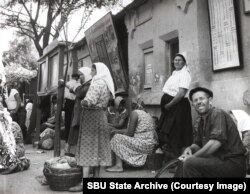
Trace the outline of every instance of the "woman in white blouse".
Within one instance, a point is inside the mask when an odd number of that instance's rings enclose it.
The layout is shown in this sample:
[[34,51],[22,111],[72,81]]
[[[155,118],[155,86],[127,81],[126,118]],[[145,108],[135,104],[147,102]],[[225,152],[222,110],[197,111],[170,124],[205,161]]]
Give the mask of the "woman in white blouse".
[[186,64],[186,59],[183,54],[178,53],[174,59],[174,64],[175,70],[166,82],[163,88],[163,95],[161,101],[161,116],[159,121],[158,130],[160,141],[160,145],[164,151],[168,153],[168,158],[175,157],[179,156],[183,148],[191,144],[193,139],[192,128],[191,107],[189,102],[187,98],[185,97],[190,85],[191,81],[191,77],[188,68]]

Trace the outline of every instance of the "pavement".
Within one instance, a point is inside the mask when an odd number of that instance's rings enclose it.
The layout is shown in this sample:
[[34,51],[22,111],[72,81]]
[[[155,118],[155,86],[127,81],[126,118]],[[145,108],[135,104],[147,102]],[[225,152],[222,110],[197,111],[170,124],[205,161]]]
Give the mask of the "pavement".
[[[41,178],[43,175],[43,165],[46,160],[54,157],[54,150],[47,151],[35,148],[31,145],[25,145],[26,149],[26,155],[31,161],[30,168],[25,171],[11,174],[7,175],[0,175],[0,194],[60,194],[71,193],[67,191],[54,191],[50,189],[49,185],[43,185],[39,182],[37,178]],[[156,175],[157,171],[148,170],[144,167],[140,168],[132,168],[124,165],[124,172],[120,173],[114,173],[106,172],[104,168],[101,168],[100,173],[100,178],[152,178]],[[164,178],[167,177],[171,177],[174,175],[167,172],[160,176]],[[62,148],[64,147],[65,142],[62,141]],[[61,154],[62,155],[64,154],[62,149]],[[81,191],[77,193],[82,193]]]

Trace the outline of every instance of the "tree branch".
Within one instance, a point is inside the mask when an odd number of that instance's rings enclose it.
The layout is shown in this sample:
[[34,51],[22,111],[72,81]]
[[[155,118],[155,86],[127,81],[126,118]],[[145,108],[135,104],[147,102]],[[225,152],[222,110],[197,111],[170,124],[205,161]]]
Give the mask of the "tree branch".
[[38,0],[38,2],[36,14],[34,21],[37,23],[38,18],[40,10],[40,4],[41,6],[40,2],[41,4],[40,0]]

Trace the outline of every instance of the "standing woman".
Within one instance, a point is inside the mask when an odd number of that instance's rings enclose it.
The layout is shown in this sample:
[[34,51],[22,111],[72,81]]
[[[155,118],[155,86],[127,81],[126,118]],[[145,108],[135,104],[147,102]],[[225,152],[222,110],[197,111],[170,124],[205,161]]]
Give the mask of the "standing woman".
[[71,91],[75,93],[75,100],[72,117],[70,130],[65,152],[66,152],[65,155],[73,156],[75,155],[78,138],[79,134],[80,124],[80,118],[82,110],[81,103],[81,102],[85,97],[90,85],[92,77],[91,74],[91,68],[87,67],[83,67],[78,70],[78,73],[80,77],[80,83],[79,83],[72,88],[70,87],[66,84],[66,87]]
[[171,153],[172,157],[176,157],[180,155],[183,148],[191,144],[193,139],[192,127],[191,108],[190,104],[188,100],[185,96],[189,88],[191,82],[191,78],[189,70],[186,63],[186,59],[183,54],[177,53],[174,59],[174,64],[175,70],[166,82],[163,88],[163,94],[161,101],[161,116],[159,121],[158,130],[160,140],[160,144],[162,148],[166,151]]
[[21,108],[21,103],[22,101],[20,95],[18,91],[18,83],[16,82],[12,83],[8,83],[9,87],[8,88],[5,103],[6,101],[8,111],[10,112],[10,115],[14,121],[18,123],[22,130],[23,137],[24,141],[26,138],[27,130],[25,125],[26,115],[26,111],[22,106]]
[[[80,129],[76,153],[76,160],[78,165],[83,167],[83,178],[89,177],[89,173],[90,167],[94,167],[94,173],[98,176],[100,166],[111,166],[111,158],[110,135],[110,131],[107,122],[106,110],[109,100],[113,96],[114,99],[114,84],[109,70],[105,64],[101,63],[94,63],[92,66],[91,73],[93,77],[88,91],[85,98],[81,103],[83,107],[80,124]],[[82,190],[82,184],[78,188]]]

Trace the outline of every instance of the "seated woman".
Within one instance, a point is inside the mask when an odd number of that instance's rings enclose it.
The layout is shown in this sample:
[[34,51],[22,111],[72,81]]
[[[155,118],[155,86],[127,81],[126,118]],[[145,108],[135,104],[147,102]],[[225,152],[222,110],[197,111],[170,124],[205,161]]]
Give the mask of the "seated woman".
[[13,122],[7,111],[3,109],[1,102],[0,104],[0,173],[3,174],[7,174],[20,171],[26,170],[29,168],[30,162],[25,156],[25,151],[23,141],[22,131],[19,125],[15,122]]
[[139,104],[133,103],[132,106],[133,111],[131,113],[128,128],[126,129],[115,130],[111,132],[115,134],[111,140],[111,150],[115,153],[116,157],[116,161],[114,166],[107,168],[106,171],[111,172],[123,172],[123,165],[122,161],[123,161],[132,166],[136,167],[140,167],[144,165],[146,161],[147,155],[153,153],[154,149],[158,145],[157,136],[155,130],[155,123],[152,117],[147,113],[143,110],[139,110],[142,108]]
[[121,129],[127,128],[128,116],[128,111],[125,106],[126,102],[125,101],[121,96],[117,96],[114,101],[114,108],[112,111],[112,106],[108,107],[108,115],[107,113],[108,121],[109,124],[112,128]]

